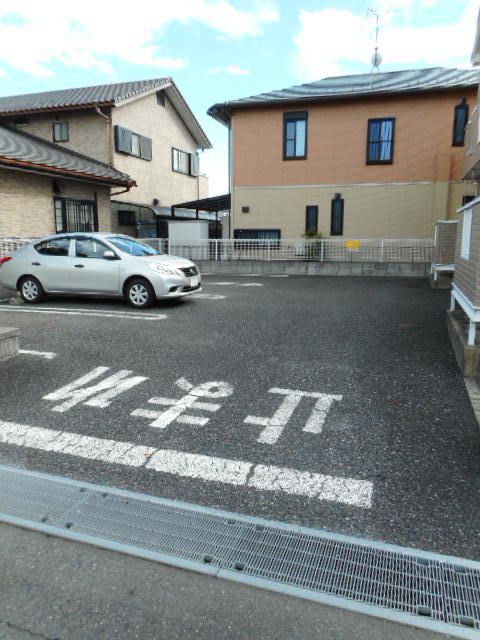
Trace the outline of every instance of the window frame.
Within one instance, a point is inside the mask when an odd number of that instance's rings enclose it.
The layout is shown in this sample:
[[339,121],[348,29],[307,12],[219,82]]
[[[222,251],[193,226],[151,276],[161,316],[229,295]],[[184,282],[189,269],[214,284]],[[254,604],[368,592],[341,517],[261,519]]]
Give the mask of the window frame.
[[[331,201],[331,211],[330,232],[330,236],[344,236],[344,198],[333,198]],[[336,202],[341,202],[341,225],[340,232],[334,232],[333,228],[334,214],[334,207]]]
[[[179,173],[183,175],[191,175],[191,157],[190,159],[191,154],[175,147],[172,147],[172,171]],[[186,171],[180,170],[180,154],[187,157],[187,162],[188,166]],[[175,168],[175,156],[176,152],[178,155],[178,168]]]
[[[43,240],[35,244],[34,247],[35,251],[40,255],[45,255],[51,257],[71,257],[72,242],[72,238],[65,236],[61,236],[59,237],[51,238],[47,240]],[[51,242],[58,242],[61,241],[67,241],[68,245],[67,255],[58,255],[46,253],[41,253],[39,247],[44,244]]]
[[[366,158],[366,165],[386,165],[393,164],[395,136],[396,122],[396,118],[389,116],[390,117],[373,118],[369,118],[367,122]],[[387,160],[370,160],[370,145],[371,144],[370,135],[371,126],[375,123],[382,123],[386,121],[392,121],[392,136],[390,141],[390,158]],[[373,141],[373,143],[382,144],[382,139]]]
[[471,232],[472,226],[472,209],[463,211],[462,237],[461,240],[460,257],[463,259],[468,261],[470,258]]
[[[298,160],[303,160],[307,159],[308,151],[308,111],[298,111],[294,112],[283,112],[283,161]],[[296,123],[304,120],[305,126],[304,155],[287,155],[287,124],[292,122]],[[296,149],[297,138],[296,135],[296,125],[295,127],[294,149]]]
[[[52,124],[52,139],[54,143],[63,142],[69,142],[69,121],[54,121]],[[66,137],[62,137],[56,138],[56,128],[58,125],[61,129],[65,126]]]
[[[84,259],[88,260],[93,259],[100,259],[104,260],[105,259],[103,255],[104,251],[112,251],[118,257],[115,251],[99,239],[94,237],[88,236],[76,236],[71,239],[74,241],[73,251],[72,252],[74,257],[78,259]],[[77,241],[88,240],[96,243],[100,245],[104,248],[101,257],[89,256],[81,256],[77,255]]]
[[[460,103],[454,107],[453,129],[452,132],[452,147],[461,147],[465,146],[465,140],[466,128],[468,124],[469,118],[469,105],[463,97]],[[461,142],[456,138],[457,120],[457,115],[464,112],[465,124],[463,128],[463,133],[462,137]]]
[[[305,214],[305,233],[313,233],[318,234],[318,219],[319,209],[318,205],[306,205]],[[309,210],[314,210],[315,216],[315,224],[313,229],[309,229]]]
[[[88,233],[88,231],[68,228],[69,216],[70,214],[67,210],[67,206],[76,204],[82,206],[86,206],[91,207],[92,220],[93,224],[93,232],[98,231],[98,211],[96,199],[92,200],[83,198],[79,198],[60,196],[53,196],[54,213],[54,217],[56,232],[61,234],[68,233]],[[61,227],[59,226],[59,222],[61,222]]]

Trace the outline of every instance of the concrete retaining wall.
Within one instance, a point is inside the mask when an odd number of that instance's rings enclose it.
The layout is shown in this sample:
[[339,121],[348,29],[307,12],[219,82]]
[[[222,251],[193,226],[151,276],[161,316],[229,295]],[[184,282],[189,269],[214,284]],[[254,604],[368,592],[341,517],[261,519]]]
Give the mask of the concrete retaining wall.
[[280,261],[241,260],[235,261],[201,261],[195,261],[202,273],[229,274],[255,274],[278,275],[284,274],[295,275],[359,276],[369,276],[428,277],[430,270],[430,263],[409,263],[341,262],[315,262],[290,260]]
[[19,337],[20,333],[18,329],[6,327],[0,327],[0,362],[15,357],[19,351]]

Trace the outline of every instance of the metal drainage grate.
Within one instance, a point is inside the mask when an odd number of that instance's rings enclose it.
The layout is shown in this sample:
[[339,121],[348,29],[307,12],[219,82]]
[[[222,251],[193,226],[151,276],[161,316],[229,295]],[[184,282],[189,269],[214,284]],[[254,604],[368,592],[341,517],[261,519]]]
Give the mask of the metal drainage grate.
[[0,465],[0,521],[10,523],[146,558],[269,589],[323,602],[377,616],[449,633],[458,637],[477,638],[480,627],[480,563],[388,545],[191,505]]

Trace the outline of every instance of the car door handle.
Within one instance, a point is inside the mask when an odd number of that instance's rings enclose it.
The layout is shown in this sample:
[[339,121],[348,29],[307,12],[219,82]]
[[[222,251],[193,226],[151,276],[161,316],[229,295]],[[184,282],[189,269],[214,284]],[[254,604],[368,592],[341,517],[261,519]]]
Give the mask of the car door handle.
[[84,265],[82,264],[78,264],[74,265],[76,268],[84,268]]
[[32,265],[35,266],[41,266],[41,263],[39,262],[32,262]]

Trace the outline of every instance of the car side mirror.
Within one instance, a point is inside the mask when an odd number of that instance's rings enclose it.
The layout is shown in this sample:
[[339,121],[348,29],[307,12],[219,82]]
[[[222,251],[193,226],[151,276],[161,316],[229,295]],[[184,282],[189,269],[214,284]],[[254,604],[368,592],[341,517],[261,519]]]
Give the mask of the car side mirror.
[[117,258],[116,254],[111,250],[105,250],[103,254],[103,258],[107,260],[116,260]]

